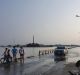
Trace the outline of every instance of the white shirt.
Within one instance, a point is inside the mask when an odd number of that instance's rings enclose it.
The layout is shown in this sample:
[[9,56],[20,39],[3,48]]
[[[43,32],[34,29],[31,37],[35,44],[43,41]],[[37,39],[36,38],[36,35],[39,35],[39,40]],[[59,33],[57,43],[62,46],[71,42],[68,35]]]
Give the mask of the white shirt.
[[24,49],[19,49],[19,53],[21,54],[24,54]]

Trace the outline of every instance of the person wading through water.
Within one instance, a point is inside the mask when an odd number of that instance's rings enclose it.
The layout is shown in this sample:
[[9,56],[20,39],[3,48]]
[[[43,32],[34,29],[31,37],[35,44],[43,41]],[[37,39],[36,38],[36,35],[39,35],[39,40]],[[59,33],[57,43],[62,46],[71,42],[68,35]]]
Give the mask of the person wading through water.
[[3,63],[7,63],[7,57],[8,53],[6,52],[8,52],[8,48],[5,48],[5,50],[3,54],[4,55],[3,60],[4,58]]
[[24,51],[23,47],[20,47],[19,52],[20,56],[20,60],[24,62]]
[[12,58],[10,54],[10,49],[8,49],[7,54],[7,59],[9,63],[12,62]]
[[13,60],[17,62],[17,58],[16,57],[17,54],[17,50],[14,45],[12,51],[13,56]]
[[10,54],[10,49],[6,48],[5,49],[5,50],[3,54],[5,56],[2,58],[3,60],[2,64],[3,63],[8,63],[12,62],[12,58]]

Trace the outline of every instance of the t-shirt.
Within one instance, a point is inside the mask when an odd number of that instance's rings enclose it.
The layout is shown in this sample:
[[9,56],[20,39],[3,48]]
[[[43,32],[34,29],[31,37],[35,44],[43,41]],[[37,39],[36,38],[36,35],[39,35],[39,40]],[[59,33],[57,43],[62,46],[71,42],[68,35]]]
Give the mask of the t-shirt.
[[13,48],[12,51],[13,54],[17,53],[17,49],[15,48]]
[[24,49],[19,49],[19,53],[21,54],[24,54]]
[[5,50],[4,55],[8,55],[8,51],[6,51]]

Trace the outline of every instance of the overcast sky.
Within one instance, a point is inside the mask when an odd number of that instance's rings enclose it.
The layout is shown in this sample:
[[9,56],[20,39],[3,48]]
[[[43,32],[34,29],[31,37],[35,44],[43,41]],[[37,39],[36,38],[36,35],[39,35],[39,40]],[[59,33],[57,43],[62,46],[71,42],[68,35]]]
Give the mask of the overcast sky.
[[18,44],[24,44],[32,42],[32,40],[33,34],[35,38],[35,42],[43,44],[59,44],[57,43],[64,44],[80,44],[80,17],[75,17],[76,14],[80,15],[80,0],[0,0],[0,45],[13,44],[14,42]]

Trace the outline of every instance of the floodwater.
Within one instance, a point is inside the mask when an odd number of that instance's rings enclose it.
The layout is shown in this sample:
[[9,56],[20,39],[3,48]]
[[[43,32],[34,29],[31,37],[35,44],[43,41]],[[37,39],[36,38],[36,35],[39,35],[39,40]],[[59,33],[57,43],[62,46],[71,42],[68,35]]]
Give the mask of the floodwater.
[[[55,62],[54,59],[54,54],[53,53],[45,55],[42,55],[40,58],[38,55],[39,50],[45,50],[54,49],[54,47],[46,47],[44,48],[24,48],[25,52],[25,58],[24,63],[23,63],[19,61],[15,63],[15,62],[12,63],[8,65],[7,64],[1,65],[0,66],[0,75],[47,75],[48,72],[52,69],[54,69],[54,71],[58,71],[57,72],[62,69],[65,65],[63,65],[71,62],[75,62],[79,60],[80,58],[80,48],[73,48],[68,50],[68,55],[66,56],[66,60],[65,61]],[[2,54],[4,50],[4,48],[0,48],[0,57],[2,57]],[[31,58],[26,58],[29,56],[35,56]],[[19,53],[17,56],[19,57]],[[55,75],[54,73],[53,75]]]
[[[34,47],[36,48],[32,47],[24,47],[25,53],[25,57],[34,56],[38,56],[39,54],[38,55],[39,51],[40,50],[45,50],[54,49],[56,47]],[[5,49],[6,48],[0,47],[0,58],[1,58],[3,53]],[[19,57],[19,53],[18,51],[17,57]],[[12,50],[12,48],[8,48],[11,50]],[[19,51],[19,48],[16,49]],[[11,54],[12,56],[12,53]]]

